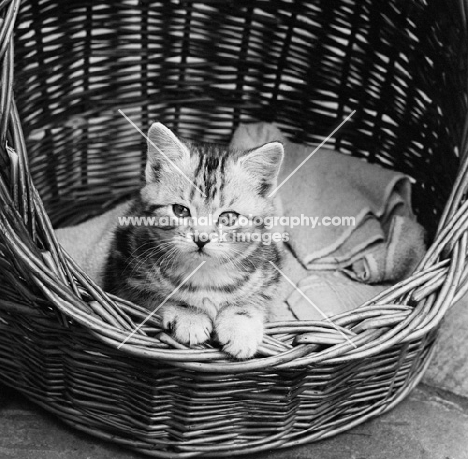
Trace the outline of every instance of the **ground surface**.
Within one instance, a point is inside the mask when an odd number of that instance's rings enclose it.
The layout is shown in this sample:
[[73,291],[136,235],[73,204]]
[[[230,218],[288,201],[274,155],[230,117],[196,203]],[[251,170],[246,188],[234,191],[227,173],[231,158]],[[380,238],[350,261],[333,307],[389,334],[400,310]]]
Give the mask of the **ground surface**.
[[[336,437],[310,445],[282,450],[278,450],[242,457],[252,459],[392,459],[468,459],[468,399],[421,384],[409,397],[392,411],[374,420],[368,422]],[[141,459],[145,457],[138,454],[71,429],[43,410],[37,407],[12,390],[0,385],[0,459]]]

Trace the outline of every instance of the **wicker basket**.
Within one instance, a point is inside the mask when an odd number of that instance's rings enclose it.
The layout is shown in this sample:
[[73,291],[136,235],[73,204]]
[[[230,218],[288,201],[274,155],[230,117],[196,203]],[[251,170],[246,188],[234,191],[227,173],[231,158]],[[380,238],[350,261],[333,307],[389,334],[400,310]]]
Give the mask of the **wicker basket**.
[[[28,0],[2,0],[0,30],[1,85],[0,110],[0,374],[3,381],[76,428],[157,457],[227,456],[307,443],[339,433],[392,408],[418,383],[429,361],[438,326],[449,306],[467,290],[468,202],[464,201],[468,183],[467,142],[467,5],[461,0],[291,0],[259,1],[244,0],[90,1]],[[325,321],[270,323],[258,358],[241,362],[231,361],[214,346],[187,350],[161,331],[157,317],[150,320],[118,350],[118,346],[146,316],[146,310],[103,293],[56,243],[52,226],[76,223],[111,207],[138,187],[145,158],[145,141],[118,112],[119,108],[145,131],[152,121],[159,120],[186,138],[227,143],[239,122],[262,120],[275,122],[294,142],[320,142],[353,109],[356,115],[334,136],[334,148],[407,173],[415,179],[413,205],[433,244],[417,272],[359,309],[334,318],[353,342],[353,346]],[[312,332],[317,342],[301,345],[301,335]]]

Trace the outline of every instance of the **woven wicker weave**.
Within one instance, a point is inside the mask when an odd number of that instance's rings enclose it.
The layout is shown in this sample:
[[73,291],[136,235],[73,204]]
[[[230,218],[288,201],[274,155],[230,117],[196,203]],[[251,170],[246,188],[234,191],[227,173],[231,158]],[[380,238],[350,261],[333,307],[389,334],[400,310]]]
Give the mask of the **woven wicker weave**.
[[[467,290],[468,163],[460,161],[467,149],[467,7],[463,0],[240,0],[94,1],[23,0],[2,0],[0,30],[1,88],[0,105],[0,374],[3,382],[15,388],[77,428],[156,457],[226,456],[312,442],[344,431],[395,406],[417,384],[427,366],[439,324],[450,305]],[[116,348],[146,316],[144,309],[103,293],[57,245],[51,225],[75,224],[112,206],[137,188],[145,158],[144,140],[118,112],[119,108],[144,130],[158,119],[183,137],[227,143],[239,122],[262,120],[275,122],[294,142],[319,142],[355,108],[356,114],[337,134],[332,145],[344,152],[408,173],[415,179],[413,205],[433,244],[416,274],[355,311],[333,319],[354,343],[354,347],[327,322],[270,323],[258,357],[246,362],[229,361],[217,348],[186,349],[161,331],[157,317],[150,320],[120,348]],[[303,333],[312,333],[312,342],[304,343]]]

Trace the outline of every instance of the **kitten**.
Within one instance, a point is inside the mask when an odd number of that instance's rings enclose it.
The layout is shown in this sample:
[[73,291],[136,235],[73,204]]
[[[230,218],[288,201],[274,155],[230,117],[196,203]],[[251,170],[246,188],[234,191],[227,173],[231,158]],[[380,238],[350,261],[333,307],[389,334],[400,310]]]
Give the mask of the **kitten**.
[[277,215],[278,210],[276,200],[267,196],[276,187],[278,174],[284,154],[282,143],[272,142],[246,152],[236,151],[212,144],[195,144],[179,140],[169,129],[158,122],[150,127],[146,171],[146,184],[129,208],[128,215],[154,217],[154,225],[142,226],[120,226],[116,229],[104,273],[104,287],[108,291],[153,310],[157,307],[164,327],[171,330],[175,339],[182,343],[193,345],[205,342],[214,330],[217,339],[227,354],[240,359],[254,356],[263,338],[264,321],[268,320],[269,307],[274,299],[280,275],[270,262],[281,268],[282,244],[278,237],[268,242],[268,230],[260,219]]

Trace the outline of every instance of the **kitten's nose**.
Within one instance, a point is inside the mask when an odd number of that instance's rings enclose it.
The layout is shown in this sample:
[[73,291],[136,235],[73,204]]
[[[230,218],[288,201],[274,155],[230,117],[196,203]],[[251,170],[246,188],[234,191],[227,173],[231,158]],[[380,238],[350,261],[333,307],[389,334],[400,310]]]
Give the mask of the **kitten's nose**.
[[196,246],[200,247],[198,248],[201,249],[205,246],[208,241],[207,240],[203,240],[197,239],[193,241],[198,245]]

